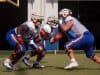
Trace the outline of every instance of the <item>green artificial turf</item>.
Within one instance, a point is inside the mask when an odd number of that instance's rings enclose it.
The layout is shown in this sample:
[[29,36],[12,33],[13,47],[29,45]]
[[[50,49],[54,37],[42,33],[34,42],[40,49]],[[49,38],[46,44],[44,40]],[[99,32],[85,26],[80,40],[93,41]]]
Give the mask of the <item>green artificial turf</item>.
[[[76,60],[77,60],[80,65],[78,68],[70,70],[64,70],[63,67],[67,64],[69,63],[69,59],[67,55],[64,53],[57,53],[56,55],[53,53],[47,53],[45,57],[41,62],[44,66],[45,64],[45,68],[41,69],[34,69],[30,68],[23,64],[21,60],[15,65],[15,66],[19,68],[18,70],[14,71],[9,71],[11,72],[6,71],[4,67],[2,65],[2,61],[7,57],[10,55],[11,51],[0,51],[0,75],[100,75],[100,64],[95,63],[89,59],[85,57],[85,54],[81,53],[75,53]],[[36,57],[34,57],[30,59],[30,62],[31,64],[35,61]],[[100,53],[98,52],[99,53],[95,53],[100,56]]]

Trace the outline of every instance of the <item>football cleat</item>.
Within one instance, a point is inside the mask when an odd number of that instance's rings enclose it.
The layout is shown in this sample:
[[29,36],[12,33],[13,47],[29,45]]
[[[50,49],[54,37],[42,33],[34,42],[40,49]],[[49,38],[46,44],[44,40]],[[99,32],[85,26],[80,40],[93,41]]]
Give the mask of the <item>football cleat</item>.
[[3,61],[3,66],[8,70],[13,70],[13,65],[11,63],[10,59],[7,59]]
[[22,60],[25,65],[29,67],[32,65],[29,63],[29,58],[25,57],[22,59]]
[[34,63],[32,66],[32,68],[44,68],[45,66],[39,63]]
[[64,69],[71,69],[76,68],[80,65],[76,62],[71,62],[70,64],[64,67]]

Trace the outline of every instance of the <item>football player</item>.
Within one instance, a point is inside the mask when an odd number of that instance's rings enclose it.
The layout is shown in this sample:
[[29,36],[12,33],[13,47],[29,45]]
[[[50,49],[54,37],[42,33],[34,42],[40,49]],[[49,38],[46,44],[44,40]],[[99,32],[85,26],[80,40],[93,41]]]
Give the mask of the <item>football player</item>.
[[63,68],[66,69],[70,69],[76,67],[80,66],[79,65],[74,56],[74,49],[78,48],[83,49],[87,57],[96,62],[96,63],[100,63],[100,57],[96,56],[94,53],[94,37],[92,33],[81,23],[76,18],[72,16],[72,11],[70,9],[64,8],[65,9],[61,9],[61,12],[60,10],[59,14],[61,18],[60,20],[60,24],[61,32],[63,32],[59,34],[59,33],[55,36],[51,38],[50,42],[51,40],[51,44],[52,43],[57,40],[61,38],[62,38],[62,36],[66,35],[69,41],[67,42],[66,40],[66,43],[64,45],[66,52],[67,52],[70,59],[70,61],[69,65],[67,65]]
[[3,62],[4,67],[5,67],[10,70],[13,70],[15,68],[13,66],[17,63],[19,59],[23,56],[28,49],[28,46],[31,40],[39,35],[36,34],[38,33],[37,29],[39,25],[40,27],[41,22],[42,21],[38,18],[34,16],[34,18],[32,15],[31,20],[32,21],[27,21],[23,23],[17,27],[16,27],[12,29],[7,32],[6,37],[7,40],[11,46],[12,48],[13,46],[14,50],[10,56],[6,58]]
[[[40,40],[40,41],[34,43],[36,44],[30,54],[29,54],[23,58],[23,61],[25,65],[30,66],[31,66],[29,62],[29,59],[34,56],[37,55],[37,59],[36,60],[33,64],[32,67],[35,68],[44,68],[45,66],[41,64],[40,65],[40,60],[42,60],[45,55],[46,51],[44,45],[44,40],[49,39],[54,35],[54,29],[58,27],[57,24],[57,20],[56,20],[52,17],[48,17],[47,22],[47,24],[45,24],[41,25],[40,30],[40,38],[39,36]],[[36,40],[38,37],[35,39]],[[38,47],[37,48],[37,46],[38,46]]]

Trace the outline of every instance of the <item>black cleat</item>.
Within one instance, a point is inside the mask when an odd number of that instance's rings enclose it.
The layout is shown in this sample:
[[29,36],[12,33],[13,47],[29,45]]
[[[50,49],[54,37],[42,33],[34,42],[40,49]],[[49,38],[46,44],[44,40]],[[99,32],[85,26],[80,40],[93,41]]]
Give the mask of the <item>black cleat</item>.
[[34,63],[32,66],[32,68],[44,68],[46,66],[39,64],[41,63]]

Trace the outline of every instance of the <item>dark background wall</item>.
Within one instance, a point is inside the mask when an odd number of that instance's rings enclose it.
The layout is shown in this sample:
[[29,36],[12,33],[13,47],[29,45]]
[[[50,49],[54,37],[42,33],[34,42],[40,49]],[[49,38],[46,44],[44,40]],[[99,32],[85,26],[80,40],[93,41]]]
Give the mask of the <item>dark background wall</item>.
[[[59,10],[58,11],[63,8],[68,8],[72,10],[73,12],[73,16],[77,17],[90,31],[94,34],[95,38],[95,39],[96,43],[95,41],[97,49],[100,49],[99,43],[100,39],[100,1],[63,1],[65,2],[59,1]],[[62,40],[64,39],[66,38],[64,38],[60,40],[59,47],[60,49],[64,49],[63,44],[66,40]]]
[[7,2],[5,3],[0,3],[0,49],[2,50],[11,49],[11,48],[7,42],[6,42],[5,38],[6,32],[12,28],[13,28],[17,26],[26,20],[27,20],[27,0],[20,0],[20,4],[19,8]]
[[[100,26],[100,18],[99,20],[100,14],[100,1],[63,1],[65,2],[59,1],[59,8],[58,12],[61,9],[66,7],[67,8],[71,9],[73,12],[73,16],[77,17],[90,31],[94,34],[96,43],[97,49],[100,49],[99,43],[100,39],[100,33],[99,35],[100,29],[99,30]],[[11,49],[11,48],[7,42],[6,43],[5,37],[6,33],[8,30],[17,26],[26,20],[27,20],[27,0],[20,0],[20,4],[19,8],[12,5],[13,4],[7,3],[0,3],[0,50],[2,50]],[[59,48],[61,49],[65,49],[63,48],[63,44],[65,41],[64,37],[62,41],[62,38],[59,42]]]

